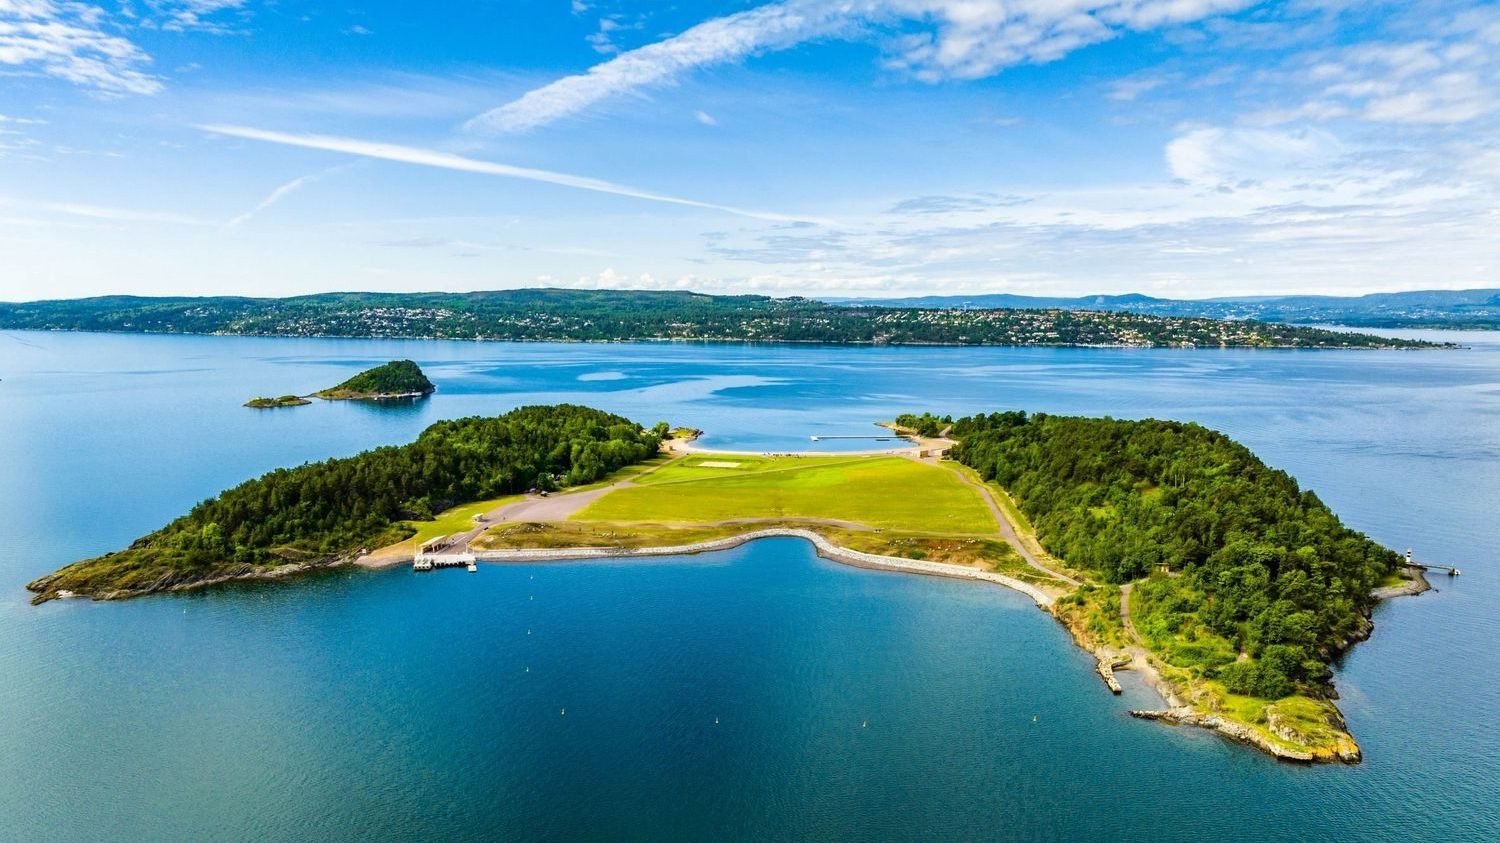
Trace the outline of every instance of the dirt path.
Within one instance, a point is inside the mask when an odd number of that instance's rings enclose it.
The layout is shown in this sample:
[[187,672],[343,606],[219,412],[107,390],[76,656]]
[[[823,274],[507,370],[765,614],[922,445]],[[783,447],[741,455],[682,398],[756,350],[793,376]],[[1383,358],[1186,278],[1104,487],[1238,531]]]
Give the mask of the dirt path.
[[975,489],[990,510],[997,524],[999,535],[1012,546],[1028,565],[1042,573],[1077,587],[1082,585],[1078,580],[1049,568],[1040,563],[1020,539],[1015,527],[994,498],[994,491],[985,484],[974,480],[962,471],[955,470],[954,473],[966,484]]
[[523,500],[510,502],[483,514],[481,521],[475,528],[452,537],[445,553],[471,553],[471,543],[480,535],[500,523],[566,521],[593,502],[616,490],[633,486],[635,480],[653,473],[677,462],[681,454],[672,459],[606,485],[589,490],[542,495],[538,494],[527,495]]

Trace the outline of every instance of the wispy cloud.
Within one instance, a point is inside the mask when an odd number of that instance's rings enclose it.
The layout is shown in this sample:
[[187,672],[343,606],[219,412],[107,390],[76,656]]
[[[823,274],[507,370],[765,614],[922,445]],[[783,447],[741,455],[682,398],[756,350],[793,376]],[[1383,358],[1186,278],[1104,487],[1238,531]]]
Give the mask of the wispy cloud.
[[1075,0],[1065,3],[1000,0],[782,0],[698,24],[673,37],[620,54],[582,74],[562,78],[471,119],[464,128],[478,132],[501,133],[526,131],[582,112],[608,99],[665,85],[694,70],[739,61],[761,53],[785,49],[819,39],[877,36],[888,49],[885,67],[931,83],[948,78],[980,78],[1020,64],[1052,61],[1080,48],[1116,37],[1123,31],[1152,29],[1196,21],[1251,6],[1255,0]]
[[0,197],[0,207],[15,206],[31,210],[104,221],[123,222],[165,223],[181,225],[198,226],[214,225],[213,221],[176,213],[123,208],[81,203],[47,201],[29,202]]
[[0,0],[0,64],[64,80],[108,94],[154,94],[162,89],[161,80],[142,69],[151,63],[150,56],[126,38],[105,31],[106,15],[102,9],[85,3],[60,0]]
[[651,201],[712,210],[758,219],[781,222],[804,221],[821,222],[789,215],[751,210],[657,193],[593,178],[485,161],[439,151],[387,143],[320,135],[300,135],[229,125],[202,125],[197,128],[216,134],[410,164],[546,183],[578,189]]
[[814,38],[833,34],[853,23],[844,3],[791,1],[770,4],[701,23],[676,36],[622,54],[579,75],[567,77],[530,92],[512,102],[478,116],[466,124],[468,130],[486,132],[513,132],[531,129],[580,112],[605,99],[651,86],[667,83],[679,75],[700,67],[736,61],[763,50],[787,48]]
[[248,0],[147,0],[147,6],[155,16],[146,21],[147,25],[157,26],[166,31],[199,31],[226,34],[237,31],[222,19],[222,14],[232,12],[243,13]]
[[302,176],[286,182],[278,186],[252,208],[227,222],[225,227],[234,228],[246,222],[261,212],[269,208],[288,195],[298,190],[309,182],[321,177],[331,171],[324,171],[319,173]]

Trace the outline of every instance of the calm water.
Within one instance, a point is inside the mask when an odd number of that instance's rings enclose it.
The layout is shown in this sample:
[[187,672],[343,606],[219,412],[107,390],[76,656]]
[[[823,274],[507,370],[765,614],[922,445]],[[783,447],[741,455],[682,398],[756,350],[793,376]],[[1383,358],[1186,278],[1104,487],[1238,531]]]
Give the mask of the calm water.
[[[0,333],[0,840],[847,840],[854,839],[1231,840],[1500,840],[1500,830],[1500,339],[1468,334],[1471,351],[1421,353],[1056,350],[499,344]],[[1375,637],[1347,656],[1336,681],[1366,764],[1308,769],[1279,764],[1206,734],[1131,720],[1126,709],[1152,703],[1143,688],[1112,698],[1054,621],[1002,588],[849,569],[816,559],[800,541],[778,539],[691,560],[498,567],[417,577],[402,569],[109,604],[66,602],[30,608],[22,584],[75,558],[117,548],[220,489],[273,467],[409,440],[434,420],[556,400],[589,403],[650,423],[660,419],[706,428],[713,447],[805,449],[809,434],[856,434],[904,409],[964,412],[1004,408],[1193,419],[1229,432],[1312,487],[1349,522],[1387,544],[1465,569],[1436,593],[1380,607]],[[317,389],[396,356],[416,359],[442,389],[429,401],[395,408],[329,403],[265,413],[239,407],[250,396]]]

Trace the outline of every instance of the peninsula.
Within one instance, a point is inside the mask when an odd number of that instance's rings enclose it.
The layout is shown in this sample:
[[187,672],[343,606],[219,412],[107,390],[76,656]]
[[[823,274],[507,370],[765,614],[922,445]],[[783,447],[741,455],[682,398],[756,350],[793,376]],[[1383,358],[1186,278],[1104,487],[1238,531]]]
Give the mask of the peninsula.
[[1018,308],[925,307],[827,303],[800,297],[717,296],[671,291],[527,289],[471,293],[332,293],[277,299],[234,297],[156,298],[121,296],[0,304],[0,329],[177,333],[312,337],[383,337],[543,341],[616,341],[649,340],[737,342],[792,342],[879,345],[1047,346],[1109,346],[1113,347],[1382,349],[1442,347],[1434,343],[1267,322],[1054,307]]
[[1317,497],[1231,439],[1195,424],[1000,413],[955,419],[928,414],[900,416],[892,425],[912,443],[875,452],[766,455],[704,451],[664,422],[647,429],[619,417],[567,405],[526,408],[498,417],[436,424],[411,445],[275,472],[233,489],[118,553],[83,561],[29,584],[37,602],[70,595],[110,599],[244,578],[272,577],[350,561],[371,568],[451,559],[508,562],[705,552],[777,534],[806,538],[827,558],[865,567],[992,582],[1021,591],[1058,619],[1097,660],[1100,675],[1117,693],[1116,670],[1141,670],[1169,705],[1137,716],[1210,728],[1286,760],[1357,762],[1361,754],[1335,705],[1329,663],[1368,633],[1375,596],[1416,592],[1422,583],[1397,554],[1343,525]]

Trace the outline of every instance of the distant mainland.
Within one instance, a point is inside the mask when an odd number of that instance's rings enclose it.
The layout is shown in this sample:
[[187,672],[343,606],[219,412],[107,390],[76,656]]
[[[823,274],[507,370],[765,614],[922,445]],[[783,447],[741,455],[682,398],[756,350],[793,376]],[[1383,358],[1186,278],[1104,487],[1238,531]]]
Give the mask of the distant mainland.
[[[397,360],[364,371],[336,386],[315,392],[312,396],[329,400],[369,400],[376,401],[419,398],[433,393],[436,387],[412,360]],[[246,402],[245,407],[261,409],[306,405],[312,402],[305,397],[289,394],[274,398],[258,397]]]
[[323,337],[433,338],[526,341],[683,341],[813,343],[856,345],[1050,346],[1164,348],[1414,349],[1439,347],[1443,344],[1252,319],[1219,319],[1201,315],[1149,314],[1105,306],[984,307],[951,300],[932,306],[891,301],[832,303],[799,297],[717,296],[671,291],[525,289],[471,293],[332,293],[277,299],[233,297],[173,298],[111,297],[0,304],[0,329]]
[[586,406],[557,405],[436,423],[411,444],[271,472],[225,492],[123,550],[75,563],[27,585],[37,603],[64,596],[115,599],[239,580],[281,577],[334,565],[463,564],[706,552],[777,534],[807,539],[826,557],[857,566],[991,582],[1021,591],[1059,620],[1096,659],[1099,675],[1118,693],[1117,669],[1141,670],[1169,704],[1140,717],[1206,727],[1286,760],[1355,762],[1361,754],[1335,705],[1329,663],[1372,630],[1370,611],[1380,597],[1420,592],[1426,583],[1399,555],[1346,526],[1314,495],[1228,437],[1195,424],[1002,412],[956,419],[928,414],[901,416],[891,424],[911,444],[862,453],[751,454],[703,451],[663,421],[650,428]]

